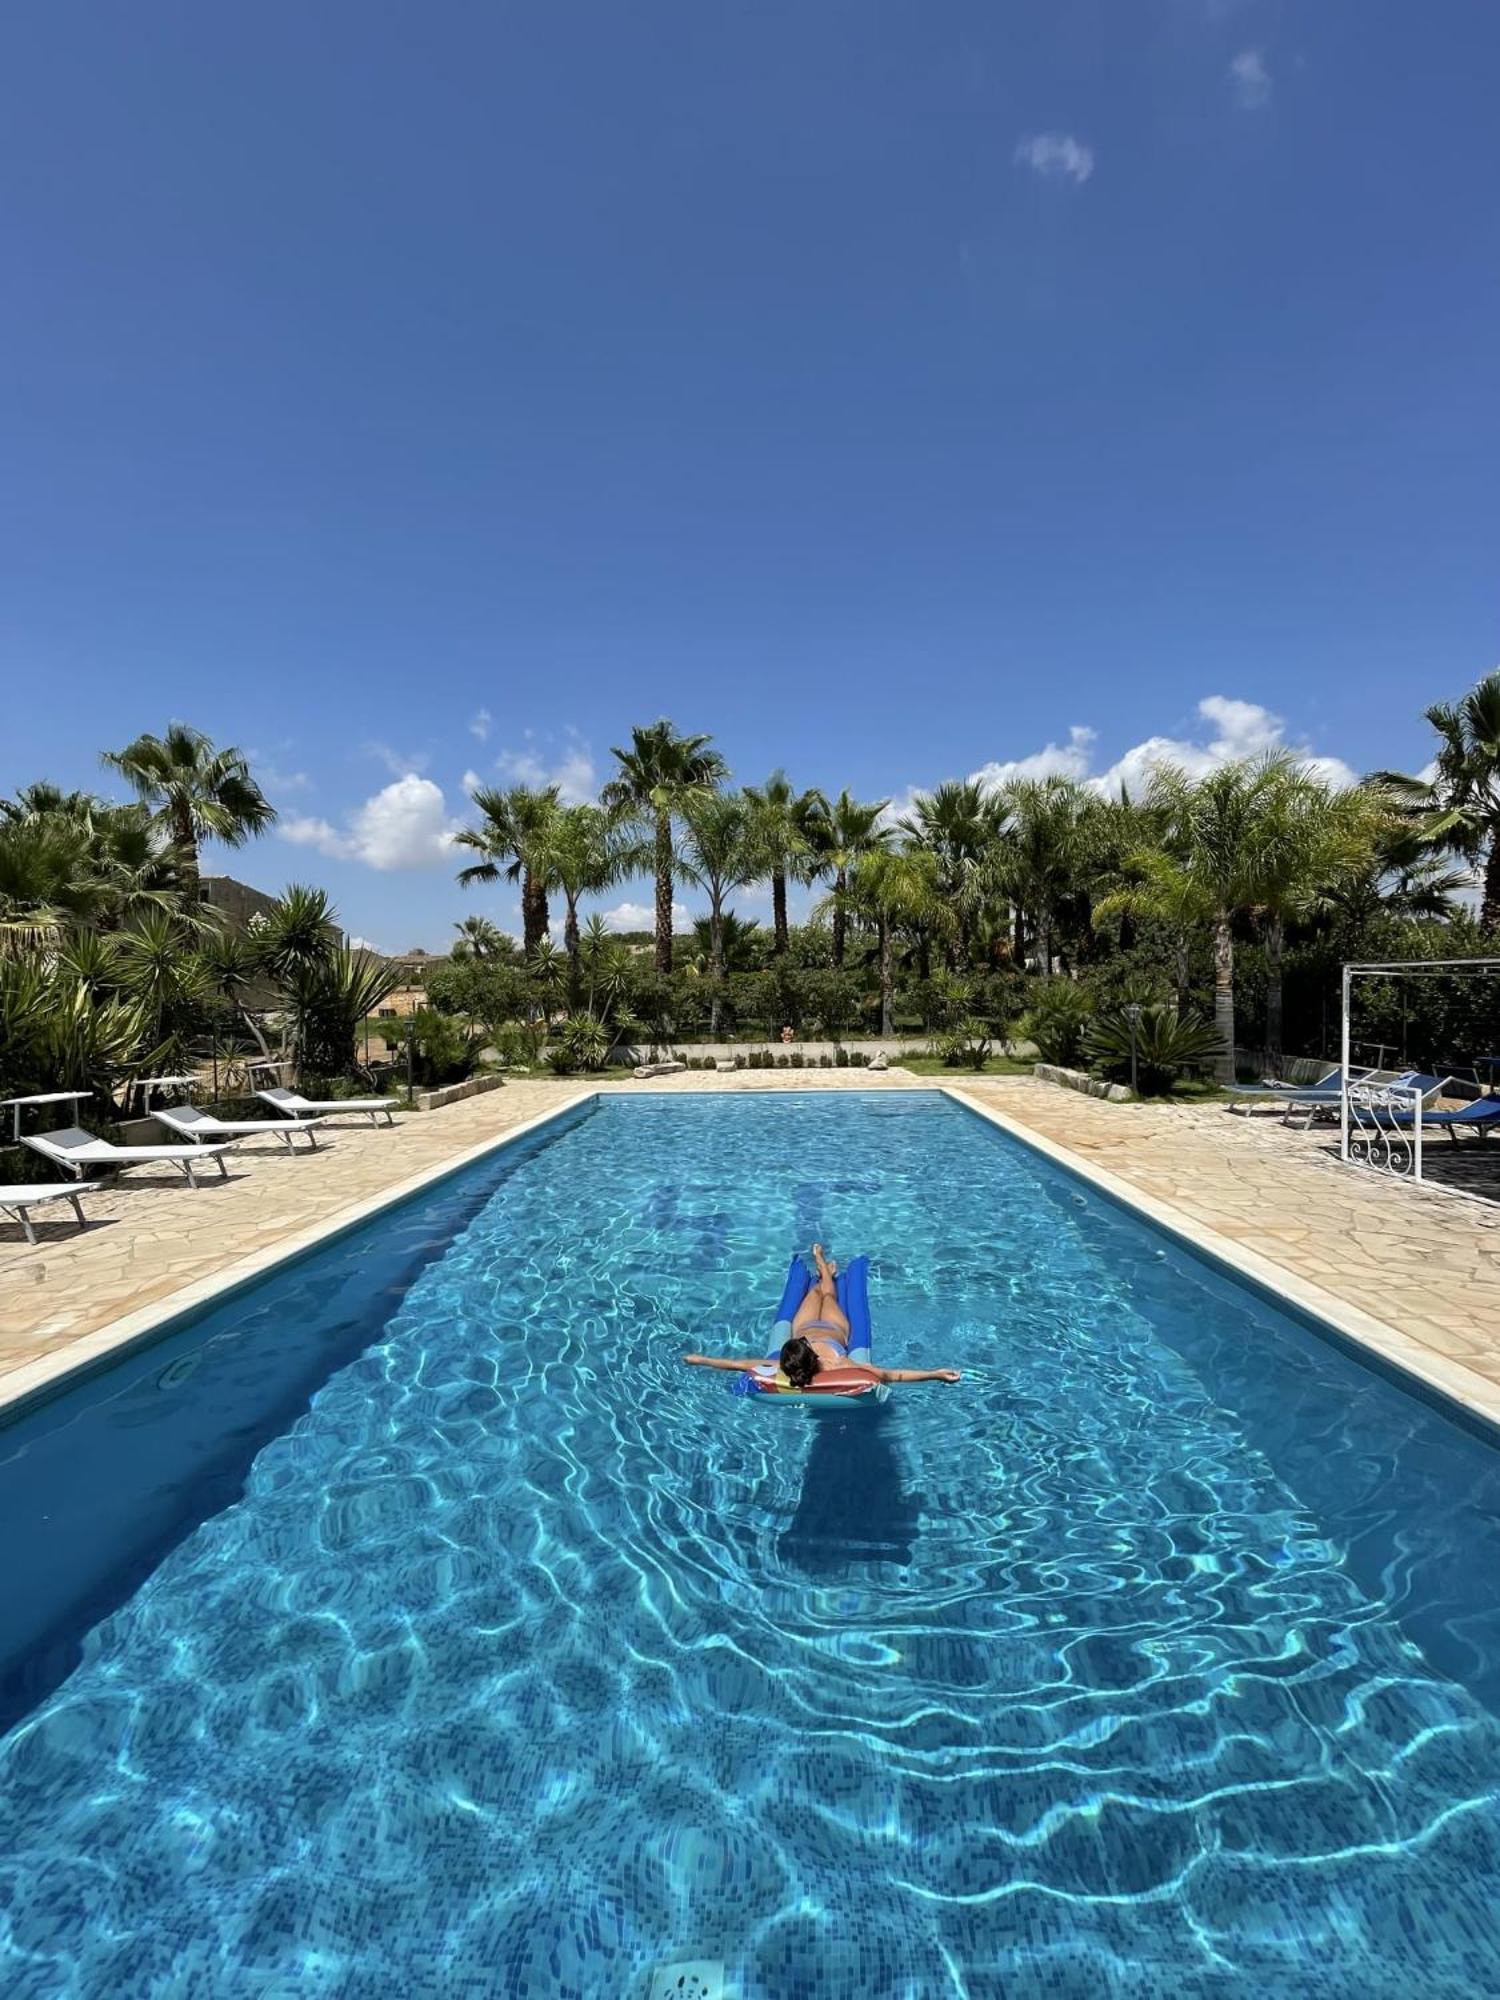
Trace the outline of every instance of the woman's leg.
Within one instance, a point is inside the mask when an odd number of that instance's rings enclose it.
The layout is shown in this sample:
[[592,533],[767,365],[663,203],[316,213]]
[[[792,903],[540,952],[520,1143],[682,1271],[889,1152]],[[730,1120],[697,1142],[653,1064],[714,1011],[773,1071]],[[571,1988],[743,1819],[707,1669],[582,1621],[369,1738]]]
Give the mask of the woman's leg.
[[792,1323],[794,1333],[800,1333],[805,1325],[811,1322],[820,1322],[835,1329],[847,1345],[850,1328],[848,1320],[838,1302],[836,1290],[836,1271],[823,1256],[821,1246],[814,1246],[814,1254],[818,1267],[818,1276],[797,1310]]

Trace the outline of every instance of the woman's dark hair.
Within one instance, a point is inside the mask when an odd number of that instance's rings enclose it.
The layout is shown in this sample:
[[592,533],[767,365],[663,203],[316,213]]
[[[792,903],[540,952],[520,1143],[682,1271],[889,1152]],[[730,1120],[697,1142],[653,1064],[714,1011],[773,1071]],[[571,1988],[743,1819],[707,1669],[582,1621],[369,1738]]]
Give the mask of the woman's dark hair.
[[780,1367],[795,1388],[806,1389],[820,1369],[819,1357],[811,1343],[802,1336],[794,1335],[784,1343],[779,1356]]

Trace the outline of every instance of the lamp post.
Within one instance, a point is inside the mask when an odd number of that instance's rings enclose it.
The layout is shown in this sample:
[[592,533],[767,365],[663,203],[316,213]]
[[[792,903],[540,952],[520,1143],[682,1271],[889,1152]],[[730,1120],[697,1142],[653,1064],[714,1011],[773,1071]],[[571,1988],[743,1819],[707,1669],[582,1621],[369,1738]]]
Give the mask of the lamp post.
[[1138,1025],[1142,1010],[1141,1003],[1127,1003],[1124,1010],[1129,1022],[1130,1042],[1130,1068],[1132,1097],[1138,1097],[1137,1034]]
[[413,1100],[413,1061],[414,1013],[408,1013],[406,1020],[406,1108],[410,1110]]

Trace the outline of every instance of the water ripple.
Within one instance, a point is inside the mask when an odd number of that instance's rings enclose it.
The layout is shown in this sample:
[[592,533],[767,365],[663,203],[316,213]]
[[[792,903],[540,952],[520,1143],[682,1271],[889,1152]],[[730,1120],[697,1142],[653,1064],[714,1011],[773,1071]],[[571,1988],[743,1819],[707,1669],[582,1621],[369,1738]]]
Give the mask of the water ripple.
[[[1493,1456],[1252,1299],[1203,1274],[955,1111],[918,1102],[802,1100],[613,1105],[528,1162],[370,1329],[370,1344],[255,1461],[239,1501],[192,1531],[87,1642],[79,1670],[0,1745],[0,1977],[13,1994],[647,1995],[654,1966],[720,1959],[740,2000],[902,1995],[1470,1995],[1492,1989],[1500,1931],[1488,1891],[1500,1859],[1500,1726],[1486,1700],[1500,1652],[1468,1534],[1494,1510]],[[910,1390],[877,1409],[748,1408],[678,1362],[686,1348],[756,1349],[789,1247],[813,1234],[874,1253],[878,1345],[890,1361],[955,1360],[972,1371],[961,1390]]]

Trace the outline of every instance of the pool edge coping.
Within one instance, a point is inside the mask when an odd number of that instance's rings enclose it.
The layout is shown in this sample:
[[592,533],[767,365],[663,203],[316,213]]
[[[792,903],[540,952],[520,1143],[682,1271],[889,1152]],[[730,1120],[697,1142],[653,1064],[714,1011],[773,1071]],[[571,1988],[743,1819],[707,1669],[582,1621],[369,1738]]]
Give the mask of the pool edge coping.
[[1395,1373],[1500,1434],[1500,1388],[1401,1330],[1337,1296],[1259,1252],[1187,1216],[1185,1212],[955,1086],[939,1085],[944,1095],[1159,1228],[1189,1249],[1330,1329],[1333,1334]]
[[600,1096],[598,1089],[588,1086],[559,1103],[371,1195],[364,1196],[290,1236],[242,1256],[229,1265],[82,1334],[64,1346],[0,1374],[0,1425],[12,1422],[30,1406],[62,1392],[74,1377],[80,1378],[165,1334],[174,1322],[211,1305],[359,1226]]

